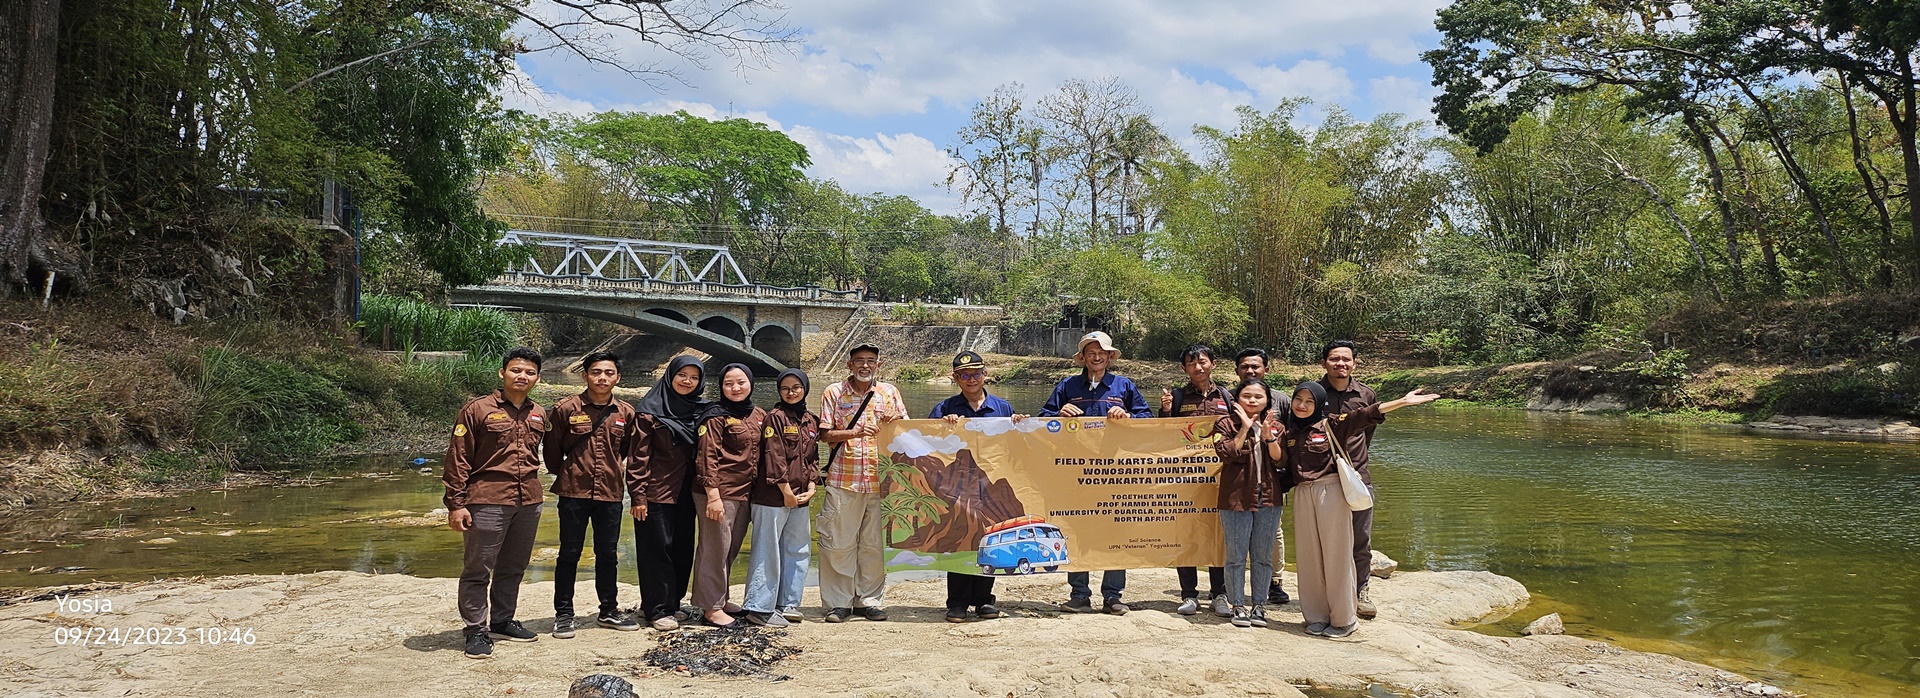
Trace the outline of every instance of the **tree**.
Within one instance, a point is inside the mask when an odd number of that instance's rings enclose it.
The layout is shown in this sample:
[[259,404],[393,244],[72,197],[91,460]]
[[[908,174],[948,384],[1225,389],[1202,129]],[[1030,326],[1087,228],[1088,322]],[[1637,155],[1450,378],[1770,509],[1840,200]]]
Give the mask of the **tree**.
[[869,278],[873,289],[882,299],[896,301],[909,301],[921,299],[934,285],[926,255],[914,250],[902,247],[893,250],[877,264]]
[[1024,114],[1022,87],[1017,82],[996,87],[995,92],[975,105],[969,121],[956,135],[957,143],[948,151],[955,163],[946,180],[947,186],[958,189],[964,202],[986,204],[993,216],[996,231],[1008,231],[1010,212],[1026,203],[1033,193],[1032,174],[1037,168],[1030,167],[1023,149],[1022,136],[1034,128]]
[[1131,117],[1142,113],[1137,93],[1116,78],[1110,77],[1096,82],[1068,79],[1056,91],[1039,100],[1039,119],[1043,127],[1050,159],[1065,167],[1060,206],[1061,210],[1072,210],[1085,191],[1086,230],[1097,231],[1105,230],[1100,213],[1102,202],[1110,196],[1115,183],[1114,170],[1110,165],[1116,135]]
[[59,26],[59,0],[24,0],[0,6],[0,278],[0,284],[8,288],[28,285],[30,269],[51,288],[56,274],[65,274],[79,286],[85,286],[85,269],[51,237],[38,205],[49,152],[55,93],[55,64]]

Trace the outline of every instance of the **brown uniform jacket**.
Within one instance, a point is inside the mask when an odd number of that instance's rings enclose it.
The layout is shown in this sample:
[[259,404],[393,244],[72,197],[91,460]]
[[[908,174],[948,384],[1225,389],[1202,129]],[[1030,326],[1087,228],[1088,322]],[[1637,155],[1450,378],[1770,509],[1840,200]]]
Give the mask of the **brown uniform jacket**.
[[[1325,389],[1332,404],[1329,410],[1329,417],[1353,413],[1368,405],[1379,404],[1375,391],[1356,380],[1349,380],[1348,390],[1343,391],[1335,390],[1325,377],[1318,381]],[[1385,414],[1376,414],[1363,430],[1347,432],[1342,438],[1341,444],[1352,464],[1362,477],[1363,483],[1372,484],[1369,466],[1369,446],[1377,425],[1386,419]]]
[[634,420],[635,430],[629,441],[629,456],[627,474],[627,490],[635,503],[643,501],[666,504],[675,504],[686,487],[689,473],[693,466],[694,445],[680,442],[668,428],[660,423],[653,414],[636,413]]
[[797,496],[812,487],[819,473],[818,435],[820,424],[818,416],[809,411],[796,420],[783,409],[766,410],[759,475],[752,488],[750,500],[753,504],[774,507],[786,507],[786,502],[779,486],[784,482]]
[[1384,419],[1377,402],[1343,414],[1330,415],[1318,425],[1297,431],[1289,430],[1283,435],[1283,445],[1286,452],[1286,467],[1292,482],[1299,483],[1311,481],[1332,473],[1336,470],[1332,445],[1327,438],[1327,430],[1331,429],[1333,438],[1339,439],[1343,448],[1352,443],[1357,435],[1369,431]]
[[634,409],[624,401],[613,399],[606,405],[593,405],[582,394],[565,398],[548,412],[553,426],[544,438],[543,453],[546,469],[556,476],[549,490],[560,497],[616,502],[623,501],[626,487],[625,461],[629,450],[628,440],[635,429],[633,422]]
[[[1219,437],[1214,447],[1222,462],[1217,509],[1223,511],[1254,511],[1261,507],[1278,505],[1279,495],[1285,491],[1281,467],[1270,458],[1262,442],[1257,456],[1251,436],[1245,445],[1236,443],[1242,428],[1237,417],[1229,415],[1215,421],[1214,431]],[[1265,438],[1274,438],[1271,429]]]
[[1163,410],[1160,417],[1189,417],[1230,414],[1232,398],[1225,387],[1214,382],[1206,392],[1195,391],[1190,383],[1173,391],[1174,405],[1170,411]]
[[700,427],[695,459],[697,479],[695,483],[696,492],[703,493],[709,490],[718,490],[721,500],[746,501],[759,472],[760,450],[766,416],[764,410],[756,406],[747,417],[716,416],[708,419]]
[[538,478],[541,441],[549,426],[545,409],[530,399],[524,405],[516,406],[508,402],[500,390],[471,400],[458,413],[444,461],[443,481],[445,488],[443,502],[449,511],[465,508],[470,504],[527,505],[543,502],[543,492]]

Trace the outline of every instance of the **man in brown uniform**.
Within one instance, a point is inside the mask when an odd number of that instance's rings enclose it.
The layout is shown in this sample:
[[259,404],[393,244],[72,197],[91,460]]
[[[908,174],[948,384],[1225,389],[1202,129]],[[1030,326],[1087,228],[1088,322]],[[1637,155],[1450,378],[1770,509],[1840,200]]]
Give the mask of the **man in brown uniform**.
[[549,412],[555,426],[546,433],[543,451],[546,467],[555,477],[550,489],[558,498],[560,545],[554,573],[554,638],[573,638],[576,627],[573,603],[577,570],[589,525],[594,532],[595,584],[599,605],[596,624],[622,631],[638,630],[640,624],[620,613],[617,600],[618,548],[626,483],[624,463],[633,429],[634,410],[627,403],[613,398],[612,389],[620,381],[618,357],[608,351],[585,355],[581,363],[586,385],[584,392],[564,399]]
[[458,609],[465,623],[467,657],[479,659],[491,657],[493,638],[530,643],[538,638],[514,619],[519,584],[529,562],[541,512],[543,493],[538,477],[541,441],[549,426],[545,410],[527,397],[539,377],[541,355],[523,346],[507,353],[499,373],[503,387],[494,393],[471,400],[459,411],[444,462],[444,498],[450,527],[464,536],[464,565],[458,588]]
[[[1176,390],[1162,389],[1160,417],[1176,417],[1224,416],[1230,413],[1229,405],[1234,401],[1227,387],[1214,382],[1211,377],[1214,367],[1212,348],[1196,343],[1184,349],[1181,357],[1183,370],[1189,378],[1189,383]],[[1181,586],[1181,603],[1175,611],[1183,615],[1195,615],[1199,609],[1197,567],[1180,567],[1175,569]],[[1232,615],[1232,605],[1227,599],[1224,567],[1208,567],[1209,588],[1208,597],[1215,612],[1226,618]]]

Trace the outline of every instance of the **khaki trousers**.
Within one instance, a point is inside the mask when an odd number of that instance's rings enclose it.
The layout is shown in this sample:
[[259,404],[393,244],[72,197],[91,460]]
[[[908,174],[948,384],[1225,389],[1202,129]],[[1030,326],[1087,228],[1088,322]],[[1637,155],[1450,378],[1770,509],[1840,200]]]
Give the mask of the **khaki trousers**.
[[823,503],[815,525],[820,550],[819,583],[822,602],[830,608],[882,607],[884,602],[885,569],[884,564],[885,532],[881,515],[882,493],[862,493],[830,486],[822,489]]
[[1337,473],[1298,486],[1294,489],[1295,549],[1301,611],[1307,623],[1321,622],[1340,627],[1350,626],[1358,622],[1355,569],[1352,560],[1353,539],[1352,514],[1345,500]]
[[727,606],[730,584],[730,571],[744,542],[749,520],[749,506],[747,501],[723,500],[723,515],[721,521],[713,521],[704,515],[704,502],[700,508],[691,593],[692,604],[703,611],[722,610]]
[[[1276,528],[1271,554],[1272,568],[1270,584],[1277,587],[1281,585],[1284,565],[1286,546],[1285,540],[1286,532],[1284,525]],[[1277,506],[1281,506],[1284,510],[1285,495],[1278,496]]]

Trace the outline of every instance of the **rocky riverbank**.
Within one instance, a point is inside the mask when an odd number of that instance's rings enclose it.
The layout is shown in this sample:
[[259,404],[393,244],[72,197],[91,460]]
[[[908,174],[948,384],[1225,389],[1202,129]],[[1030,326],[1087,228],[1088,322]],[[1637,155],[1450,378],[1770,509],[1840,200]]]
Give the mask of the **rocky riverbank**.
[[[1239,629],[1209,615],[1175,616],[1172,571],[1148,569],[1129,577],[1135,611],[1125,616],[1062,615],[1065,588],[1057,576],[1005,580],[998,591],[1008,618],[957,625],[942,620],[940,579],[890,584],[891,621],[830,625],[811,615],[784,639],[803,651],[774,667],[786,679],[697,678],[643,664],[639,655],[656,644],[656,634],[588,628],[569,641],[543,635],[533,644],[500,643],[493,659],[478,662],[461,656],[452,580],[344,572],[174,580],[78,592],[63,600],[44,593],[0,608],[0,693],[17,696],[108,696],[135,695],[255,696],[263,692],[326,696],[564,695],[571,681],[590,674],[621,675],[645,695],[1071,696],[1244,695],[1303,696],[1302,688],[1361,689],[1376,685],[1400,695],[1523,696],[1721,696],[1745,694],[1757,684],[1710,667],[1570,636],[1494,637],[1457,627],[1523,611],[1529,594],[1517,581],[1486,572],[1404,573],[1373,583],[1382,614],[1347,641],[1305,636],[1296,604],[1277,610],[1272,629]],[[76,628],[127,643],[132,629],[185,628],[179,644],[61,645]],[[544,632],[551,582],[523,586],[521,608],[530,628]],[[202,629],[251,630],[251,642],[207,644]],[[810,588],[805,608],[816,614],[819,602]],[[637,598],[632,586],[622,585],[622,599]],[[591,582],[581,582],[579,593],[591,599]]]

